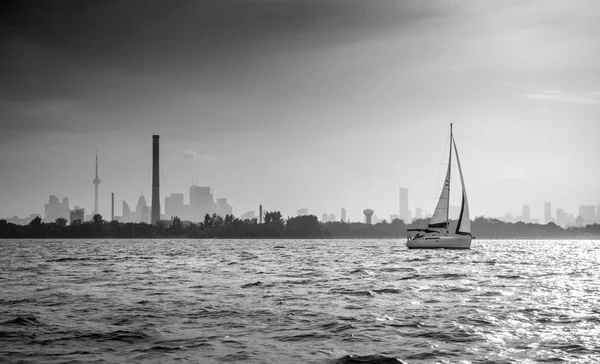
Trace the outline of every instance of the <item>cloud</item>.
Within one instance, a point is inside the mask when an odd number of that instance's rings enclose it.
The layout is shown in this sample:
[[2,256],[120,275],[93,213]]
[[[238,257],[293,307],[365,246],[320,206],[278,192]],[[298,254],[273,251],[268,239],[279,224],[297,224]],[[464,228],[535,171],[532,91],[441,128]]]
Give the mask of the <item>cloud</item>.
[[537,100],[557,102],[581,104],[600,104],[600,92],[569,92],[561,90],[555,89],[550,89],[539,92],[533,93],[527,93],[523,95],[526,98]]
[[192,160],[197,158],[198,156],[197,152],[193,150],[189,149],[185,151],[183,155],[185,159],[190,159]]
[[185,159],[199,161],[197,162],[202,163],[218,164],[222,161],[219,158],[213,155],[207,154],[199,154],[195,151],[191,149],[187,149],[183,154],[183,155]]

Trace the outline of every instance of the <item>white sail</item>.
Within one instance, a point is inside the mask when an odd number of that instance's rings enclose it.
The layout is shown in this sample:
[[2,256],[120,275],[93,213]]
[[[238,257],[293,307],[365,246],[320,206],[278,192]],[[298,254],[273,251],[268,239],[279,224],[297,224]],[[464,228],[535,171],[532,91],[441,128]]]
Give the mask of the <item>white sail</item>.
[[[436,208],[428,226],[430,228],[447,228],[448,218],[449,203],[451,168],[451,164],[449,162],[447,171],[442,191],[439,198]],[[450,144],[450,156],[451,154],[452,146]]]
[[453,141],[460,178],[462,187],[462,200],[461,209],[456,229],[456,234],[471,234],[470,217],[467,197],[466,190],[459,158],[457,149],[455,141]]

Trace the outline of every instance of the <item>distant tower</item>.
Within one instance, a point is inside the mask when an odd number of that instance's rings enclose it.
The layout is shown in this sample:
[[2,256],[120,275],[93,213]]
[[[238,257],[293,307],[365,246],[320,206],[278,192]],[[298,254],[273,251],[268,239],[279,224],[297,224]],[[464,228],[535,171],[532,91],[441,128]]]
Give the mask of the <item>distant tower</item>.
[[522,219],[524,223],[529,223],[530,221],[530,209],[529,205],[524,205],[522,208]]
[[345,208],[341,208],[341,221],[344,221],[345,223],[346,219],[346,210]]
[[262,205],[259,205],[259,223],[262,224],[263,218]]
[[399,213],[400,219],[406,221],[410,220],[411,216],[411,214],[408,205],[408,189],[400,187],[399,190]]
[[114,193],[115,192],[111,193],[111,221],[114,221]]
[[544,207],[544,219],[546,224],[553,221],[552,215],[551,212],[551,202],[545,202]]
[[366,218],[366,222],[367,224],[371,224],[371,219],[374,212],[372,209],[368,208],[369,209],[365,209],[363,212]]
[[156,222],[160,220],[160,206],[159,183],[159,135],[153,135],[152,137],[153,141],[152,146],[152,162],[153,160],[152,169],[152,194],[151,217],[151,224],[155,224]]
[[98,212],[98,185],[100,184],[100,180],[98,176],[98,156],[96,151],[96,157],[95,174],[95,178],[93,179],[93,183],[95,186],[95,197],[93,215],[97,214]]

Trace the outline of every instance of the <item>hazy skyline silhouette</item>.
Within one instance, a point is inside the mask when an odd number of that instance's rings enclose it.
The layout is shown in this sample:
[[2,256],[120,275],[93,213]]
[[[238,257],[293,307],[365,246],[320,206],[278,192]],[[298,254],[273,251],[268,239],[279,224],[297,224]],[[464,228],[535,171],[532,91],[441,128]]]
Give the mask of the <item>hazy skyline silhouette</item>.
[[338,213],[343,206],[353,221],[362,221],[362,210],[372,208],[381,219],[398,213],[398,187],[408,188],[410,207],[432,212],[442,182],[450,120],[455,121],[455,136],[461,159],[472,216],[518,214],[525,203],[531,207],[531,217],[543,218],[543,202],[551,200],[553,208],[576,213],[579,206],[600,203],[600,173],[597,167],[600,101],[600,23],[600,4],[593,1],[524,1],[466,2],[291,0],[231,1],[168,1],[72,1],[3,3],[0,22],[0,154],[0,217],[42,212],[49,195],[68,196],[71,203],[93,210],[95,149],[99,155],[99,214],[110,216],[110,192],[114,192],[119,216],[121,199],[133,204],[142,192],[151,197],[151,135],[161,135],[161,196],[188,191],[192,176],[200,186],[213,186],[215,197],[226,197],[238,216],[262,204],[268,210],[280,210],[284,216],[294,216],[298,209],[307,208],[311,214]]

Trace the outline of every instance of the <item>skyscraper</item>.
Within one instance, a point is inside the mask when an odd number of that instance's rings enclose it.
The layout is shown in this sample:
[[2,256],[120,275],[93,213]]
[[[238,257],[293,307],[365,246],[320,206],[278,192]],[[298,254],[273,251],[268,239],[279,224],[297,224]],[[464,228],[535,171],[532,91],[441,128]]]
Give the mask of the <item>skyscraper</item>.
[[299,208],[301,209],[297,210],[297,216],[301,216],[308,215],[308,209],[306,208]]
[[588,224],[594,222],[596,218],[596,210],[595,206],[591,205],[580,205],[578,211],[579,209],[579,216],[580,216],[584,219],[584,223]]
[[45,211],[44,222],[54,222],[58,218],[62,217],[69,221],[70,217],[70,213],[69,202],[68,198],[64,197],[61,204],[56,196],[50,195],[48,204],[45,204]]
[[174,217],[178,217],[182,220],[186,220],[188,218],[189,212],[187,208],[184,204],[184,194],[172,194],[165,198],[165,207],[164,205],[165,213],[165,218],[170,219]]
[[74,210],[70,211],[70,218],[69,220],[71,225],[79,225],[84,222],[85,210],[77,206],[76,205]]
[[121,222],[128,223],[126,222],[131,222],[131,211],[129,206],[125,200],[123,200],[122,203],[122,218]]
[[148,215],[148,210],[147,203],[144,196],[142,195],[141,195],[138,200],[134,217],[133,222],[137,223],[141,222],[143,223],[147,223],[149,222]]
[[408,189],[407,189],[400,187],[399,190],[399,214],[401,220],[402,218],[405,222],[411,218],[411,215],[408,204]]
[[545,202],[544,209],[544,220],[546,224],[547,224],[553,221],[552,215],[551,212],[551,202]]
[[98,156],[96,151],[96,157],[95,174],[95,178],[93,179],[93,183],[95,186],[95,192],[94,209],[92,215],[94,215],[98,213],[98,185],[100,184],[100,180],[98,176]]
[[152,138],[153,143],[152,144],[152,195],[151,218],[151,224],[155,224],[156,222],[160,220],[160,204],[159,181],[159,135],[153,135]]
[[216,201],[216,212],[219,216],[224,217],[227,215],[233,215],[232,207],[227,202],[227,198],[217,198]]
[[346,220],[346,210],[345,208],[341,208],[341,220],[345,222]]
[[530,209],[529,205],[524,205],[522,208],[522,215],[521,217],[523,222],[525,223],[529,223],[530,221]]
[[210,214],[211,215],[216,212],[216,207],[212,193],[210,187],[202,187],[194,185],[190,187],[190,219],[193,221],[203,221],[206,214]]
[[568,217],[567,213],[565,213],[563,209],[559,208],[556,212],[556,224],[564,228],[565,227],[566,227],[568,221]]

